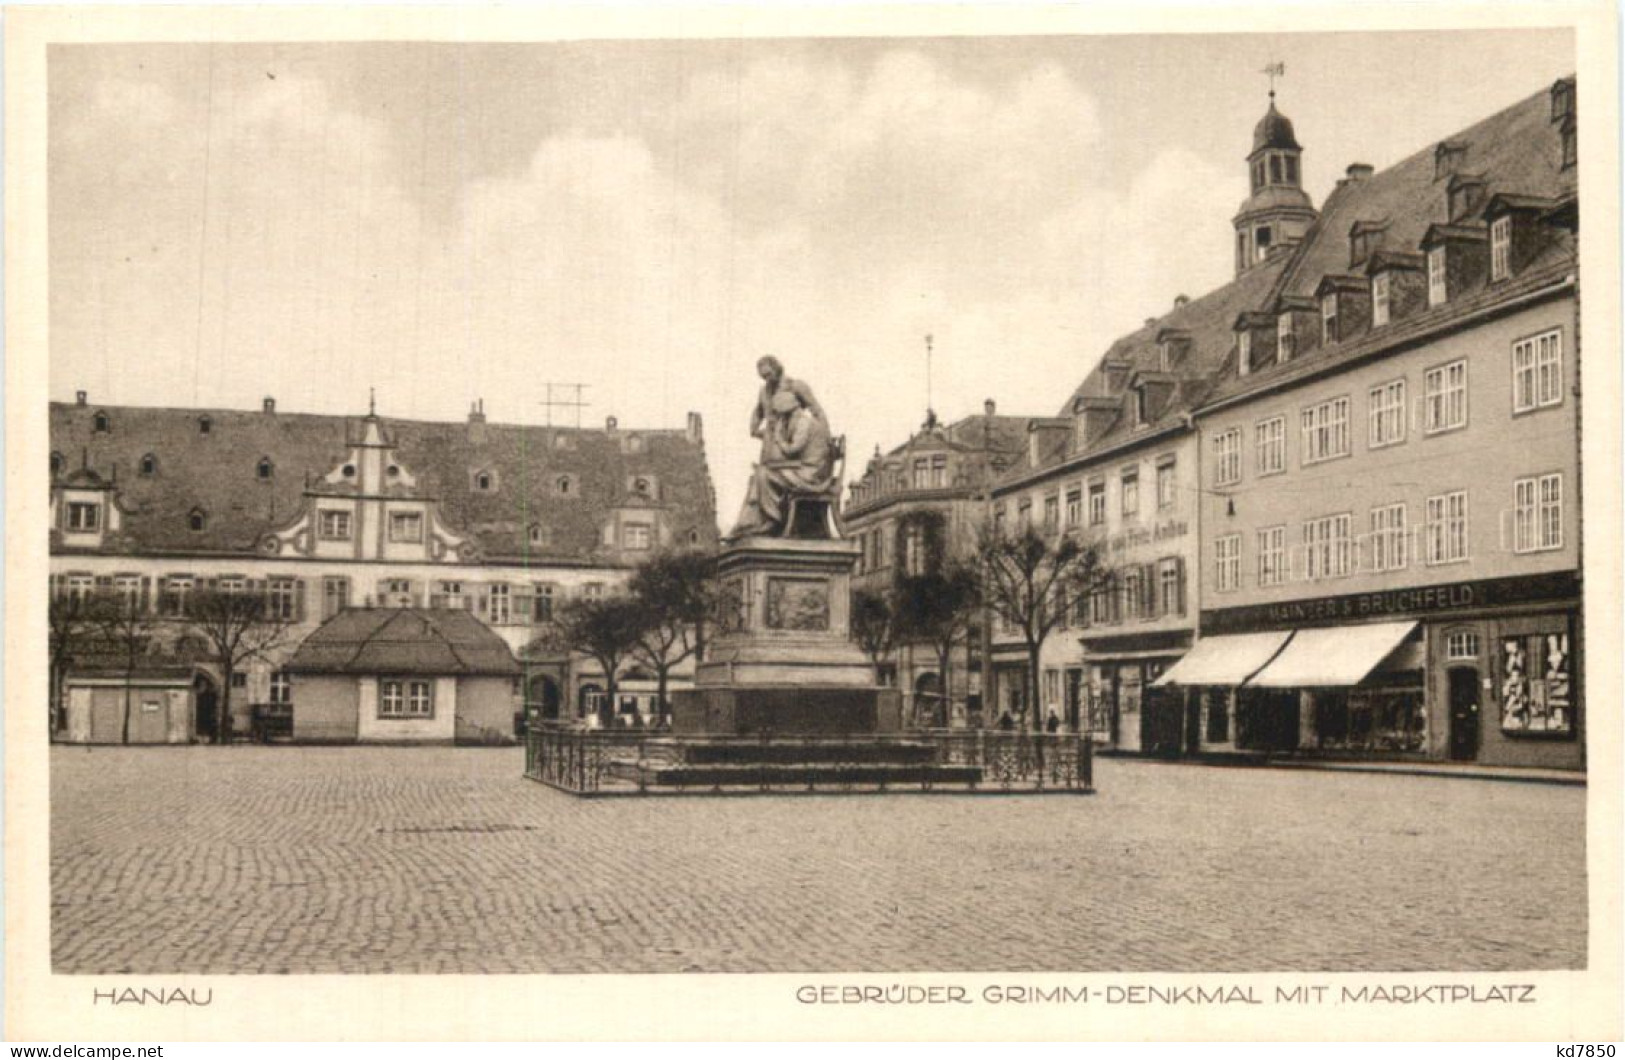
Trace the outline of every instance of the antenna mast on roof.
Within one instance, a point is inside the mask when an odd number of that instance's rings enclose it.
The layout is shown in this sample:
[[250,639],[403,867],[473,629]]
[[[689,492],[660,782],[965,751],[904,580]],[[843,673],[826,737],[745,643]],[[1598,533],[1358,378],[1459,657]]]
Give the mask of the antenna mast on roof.
[[[583,400],[583,392],[589,384],[573,383],[559,383],[547,382],[547,397],[543,403],[546,410],[546,426],[553,427],[553,411],[554,407],[574,408],[577,430],[581,427],[581,412],[589,403]],[[555,399],[553,393],[555,384],[562,388],[574,388],[574,400]]]

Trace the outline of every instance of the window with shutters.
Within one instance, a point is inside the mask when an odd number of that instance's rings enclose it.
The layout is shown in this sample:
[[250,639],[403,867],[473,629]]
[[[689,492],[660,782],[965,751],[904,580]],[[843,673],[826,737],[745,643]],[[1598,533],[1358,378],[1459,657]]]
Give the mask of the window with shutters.
[[1285,454],[1285,416],[1277,416],[1258,422],[1255,426],[1255,463],[1257,473],[1262,476],[1284,472],[1286,467]]
[[510,585],[503,583],[493,583],[488,588],[488,614],[489,620],[492,624],[501,625],[509,624],[512,619],[511,602],[512,598]]
[[1430,566],[1463,561],[1468,558],[1468,546],[1467,499],[1465,490],[1429,497],[1427,501],[1425,536],[1427,547],[1426,561]]
[[1405,569],[1408,563],[1406,544],[1407,538],[1407,510],[1405,504],[1394,504],[1372,509],[1369,517],[1370,521],[1369,556],[1371,569],[1377,572],[1392,571]]
[[289,578],[276,578],[270,580],[267,587],[267,617],[274,620],[289,621],[296,617],[296,580]]
[[1261,588],[1282,584],[1286,581],[1285,525],[1278,525],[1257,530],[1257,583]]
[[1218,592],[1228,592],[1237,590],[1240,585],[1240,556],[1241,536],[1238,532],[1218,537],[1215,541],[1215,563],[1216,587]]
[[348,606],[350,584],[348,577],[336,576],[323,577],[323,619],[332,618]]
[[1463,359],[1427,371],[1424,376],[1425,429],[1430,434],[1466,427],[1468,418],[1467,391],[1467,361]]
[[1555,330],[1516,342],[1513,346],[1513,412],[1526,412],[1539,408],[1562,404],[1561,331]]
[[1389,382],[1372,388],[1368,395],[1368,444],[1372,449],[1404,442],[1406,426],[1406,388],[1404,379]]

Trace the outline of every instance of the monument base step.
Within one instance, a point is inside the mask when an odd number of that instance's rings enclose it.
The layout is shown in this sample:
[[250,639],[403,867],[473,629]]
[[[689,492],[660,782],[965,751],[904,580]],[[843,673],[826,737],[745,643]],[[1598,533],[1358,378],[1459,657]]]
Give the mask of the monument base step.
[[983,769],[973,766],[923,764],[827,762],[711,764],[698,765],[624,762],[611,765],[612,776],[644,786],[668,788],[788,788],[909,785],[919,786],[958,785],[973,787],[982,782]]

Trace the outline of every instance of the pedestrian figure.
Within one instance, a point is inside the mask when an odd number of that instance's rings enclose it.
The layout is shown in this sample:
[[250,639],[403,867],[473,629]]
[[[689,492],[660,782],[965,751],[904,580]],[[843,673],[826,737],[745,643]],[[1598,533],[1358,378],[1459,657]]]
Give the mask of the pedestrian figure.
[[1002,731],[1013,731],[1015,727],[1015,722],[1008,710],[1002,713],[998,722],[998,728]]
[[1046,724],[1046,730],[1050,733],[1057,733],[1061,726],[1060,720],[1057,714],[1052,708],[1049,712]]

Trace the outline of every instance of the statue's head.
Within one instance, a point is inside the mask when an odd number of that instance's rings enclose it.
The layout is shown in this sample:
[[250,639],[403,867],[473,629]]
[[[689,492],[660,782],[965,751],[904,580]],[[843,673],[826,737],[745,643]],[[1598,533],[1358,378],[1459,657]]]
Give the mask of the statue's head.
[[761,357],[757,362],[757,371],[764,380],[775,384],[783,377],[784,371],[782,364],[777,358],[770,355]]
[[771,411],[777,416],[789,416],[802,406],[801,398],[796,394],[784,388],[775,393],[770,402]]

